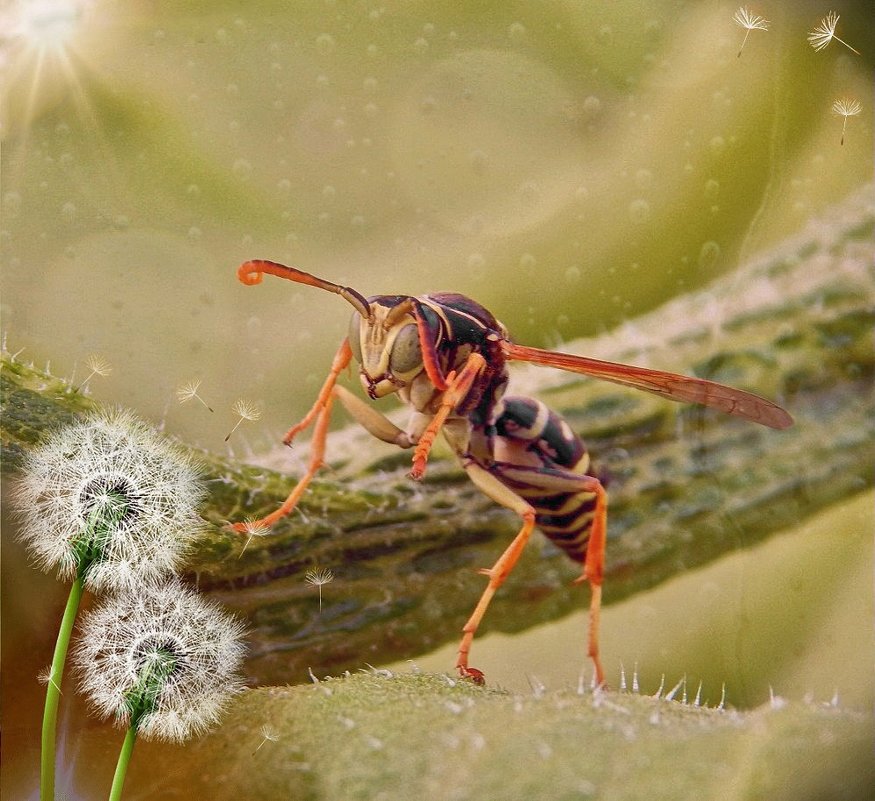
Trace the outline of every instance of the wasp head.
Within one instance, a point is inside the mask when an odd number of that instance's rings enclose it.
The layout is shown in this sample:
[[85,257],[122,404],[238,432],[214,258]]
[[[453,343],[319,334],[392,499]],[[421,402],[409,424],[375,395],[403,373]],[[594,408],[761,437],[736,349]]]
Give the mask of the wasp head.
[[353,356],[361,364],[360,375],[365,390],[371,398],[379,398],[396,392],[409,385],[424,368],[419,330],[414,312],[415,299],[409,296],[375,296],[367,300],[371,315],[367,318],[356,312],[351,318],[348,337]]

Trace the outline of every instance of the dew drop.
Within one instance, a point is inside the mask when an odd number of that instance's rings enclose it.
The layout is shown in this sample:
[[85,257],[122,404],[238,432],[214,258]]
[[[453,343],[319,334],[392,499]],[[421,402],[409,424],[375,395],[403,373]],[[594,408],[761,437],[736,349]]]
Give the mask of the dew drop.
[[468,258],[467,263],[468,267],[473,270],[481,270],[485,264],[485,260],[481,253],[472,253]]
[[521,22],[514,22],[509,26],[508,33],[511,41],[519,43],[525,39],[527,32],[526,28]]
[[519,262],[520,267],[525,270],[531,270],[537,265],[537,261],[533,254],[526,252],[521,255]]
[[4,194],[2,203],[4,214],[9,218],[15,218],[20,214],[22,203],[22,197],[18,192],[10,191]]
[[700,250],[698,258],[698,264],[699,268],[705,270],[713,268],[717,262],[721,254],[721,249],[718,243],[712,240],[704,242]]
[[576,265],[572,265],[565,270],[565,278],[567,282],[572,283],[578,283],[581,277],[581,272],[580,268]]
[[596,116],[601,110],[602,103],[598,97],[590,95],[585,98],[583,102],[583,109],[585,114],[590,117]]
[[71,202],[65,202],[61,209],[61,215],[64,220],[71,223],[77,216],[78,210],[75,204]]
[[416,52],[421,55],[425,53],[428,49],[429,45],[428,41],[425,38],[421,37],[414,42],[413,47]]
[[705,197],[711,200],[715,199],[719,195],[720,189],[720,185],[718,181],[714,179],[710,179],[705,183],[704,192]]
[[324,54],[328,54],[334,51],[336,47],[336,43],[334,38],[331,34],[323,33],[316,38],[316,46],[318,51]]
[[198,226],[193,226],[188,229],[187,236],[190,242],[196,242],[200,240],[202,236],[202,231]]
[[488,159],[484,151],[478,149],[471,152],[468,157],[469,162],[474,170],[477,172],[481,172],[485,171]]
[[631,202],[629,206],[629,216],[632,222],[636,224],[643,224],[649,221],[651,213],[651,209],[650,204],[645,200],[640,198]]
[[712,152],[715,156],[720,156],[726,151],[726,140],[721,136],[715,136],[710,140],[709,145]]
[[635,175],[635,182],[641,189],[649,187],[653,181],[653,173],[647,169],[639,169]]
[[238,178],[242,180],[247,180],[251,177],[253,169],[251,164],[248,160],[242,159],[237,159],[232,166],[232,173]]

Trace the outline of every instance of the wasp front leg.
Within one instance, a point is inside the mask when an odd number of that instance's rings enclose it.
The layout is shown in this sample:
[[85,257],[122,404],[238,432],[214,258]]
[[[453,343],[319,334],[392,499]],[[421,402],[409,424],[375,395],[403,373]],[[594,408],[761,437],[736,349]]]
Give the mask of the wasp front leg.
[[233,530],[239,533],[246,533],[256,526],[269,527],[294,510],[312,479],[324,463],[325,447],[334,395],[335,386],[340,373],[347,367],[352,357],[352,353],[347,339],[344,339],[334,357],[329,374],[313,406],[301,422],[290,428],[282,440],[288,446],[296,434],[316,420],[311,446],[311,456],[305,472],[281,506],[275,511],[256,521],[250,521],[232,524]]
[[425,473],[428,456],[438,434],[449,416],[466,397],[475,381],[486,368],[486,362],[483,356],[476,352],[470,354],[464,364],[458,372],[451,372],[447,377],[447,389],[442,393],[437,411],[429,424],[419,437],[413,459],[413,464],[410,475],[415,479],[421,479]]

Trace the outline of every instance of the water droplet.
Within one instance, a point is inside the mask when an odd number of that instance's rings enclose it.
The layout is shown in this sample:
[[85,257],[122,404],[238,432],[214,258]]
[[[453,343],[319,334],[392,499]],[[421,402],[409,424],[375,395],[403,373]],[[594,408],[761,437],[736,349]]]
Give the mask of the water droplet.
[[700,250],[698,258],[698,265],[700,269],[712,269],[717,262],[721,254],[721,248],[717,242],[710,240],[704,243]]
[[420,36],[414,43],[413,47],[416,52],[421,55],[425,53],[428,49],[429,45],[428,41],[424,38]]
[[130,224],[130,219],[125,215],[117,215],[114,219],[114,223],[115,227],[121,230],[127,229]]
[[468,160],[472,167],[477,172],[481,172],[485,171],[487,164],[487,155],[480,149],[472,151],[469,155]]
[[18,192],[10,191],[3,194],[3,209],[4,213],[8,218],[12,218],[16,217],[20,214],[22,202],[22,197]]
[[714,179],[709,179],[706,183],[704,189],[705,198],[714,199],[719,195],[720,187],[719,182]]
[[581,272],[580,268],[576,265],[572,265],[566,269],[565,274],[565,279],[570,283],[578,283],[581,277]]
[[336,188],[332,185],[327,185],[323,187],[322,192],[323,197],[327,199],[334,199],[336,195]]
[[186,194],[191,197],[199,197],[201,193],[200,187],[196,184],[192,183],[186,187]]
[[586,97],[583,102],[583,110],[586,115],[590,117],[596,116],[601,110],[601,102],[599,98],[591,95]]
[[537,262],[536,258],[530,252],[526,252],[521,255],[519,262],[520,267],[525,270],[532,270],[536,266]]
[[468,258],[467,263],[468,267],[474,270],[481,270],[485,264],[485,260],[481,253],[472,253]]
[[604,25],[599,29],[598,34],[598,38],[601,44],[611,44],[613,40],[613,32],[612,27],[608,25]]
[[64,220],[68,222],[72,222],[76,218],[78,210],[75,204],[71,202],[65,202],[61,209],[61,215]]
[[653,173],[647,169],[640,169],[636,172],[635,181],[639,188],[645,188],[651,185],[653,180]]
[[709,143],[709,147],[714,155],[719,156],[725,152],[726,148],[726,144],[725,139],[721,136],[714,136]]
[[431,114],[435,110],[437,106],[437,102],[435,98],[431,96],[426,96],[420,103],[420,109],[423,114]]
[[379,84],[376,78],[369,76],[364,79],[363,83],[363,87],[365,91],[370,92],[375,92],[377,89]]
[[333,52],[336,47],[335,39],[329,33],[321,33],[316,39],[316,45],[317,49],[320,53],[327,54]]
[[355,228],[362,228],[365,226],[366,220],[364,216],[359,214],[360,215],[354,215],[351,220],[351,225]]
[[221,43],[226,43],[228,40],[228,34],[225,28],[219,28],[216,32],[215,36],[217,41]]
[[631,202],[629,206],[629,216],[632,222],[638,224],[643,224],[649,221],[651,213],[651,209],[650,204],[645,200],[640,198]]
[[370,117],[374,117],[378,115],[379,111],[379,107],[376,103],[367,103],[364,107],[364,111],[366,115]]
[[202,236],[202,231],[198,226],[193,226],[188,229],[187,236],[191,242],[195,242],[200,240]]
[[423,33],[426,37],[433,36],[436,30],[434,23],[427,23],[423,25]]
[[511,41],[519,43],[525,39],[527,32],[526,28],[521,22],[514,22],[509,27],[508,31]]
[[232,171],[237,178],[243,180],[247,180],[251,177],[253,169],[251,164],[248,160],[242,159],[237,159],[232,166]]

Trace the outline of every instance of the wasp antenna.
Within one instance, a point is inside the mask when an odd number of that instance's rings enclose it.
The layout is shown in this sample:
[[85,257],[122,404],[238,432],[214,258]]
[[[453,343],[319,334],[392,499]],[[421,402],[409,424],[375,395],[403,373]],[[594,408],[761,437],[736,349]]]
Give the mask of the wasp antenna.
[[372,312],[367,300],[354,289],[340,286],[297,269],[271,261],[257,259],[247,261],[240,265],[237,272],[238,280],[247,285],[254,285],[260,283],[265,273],[306,285],[313,286],[339,295],[349,302],[361,316],[367,319],[372,319]]

